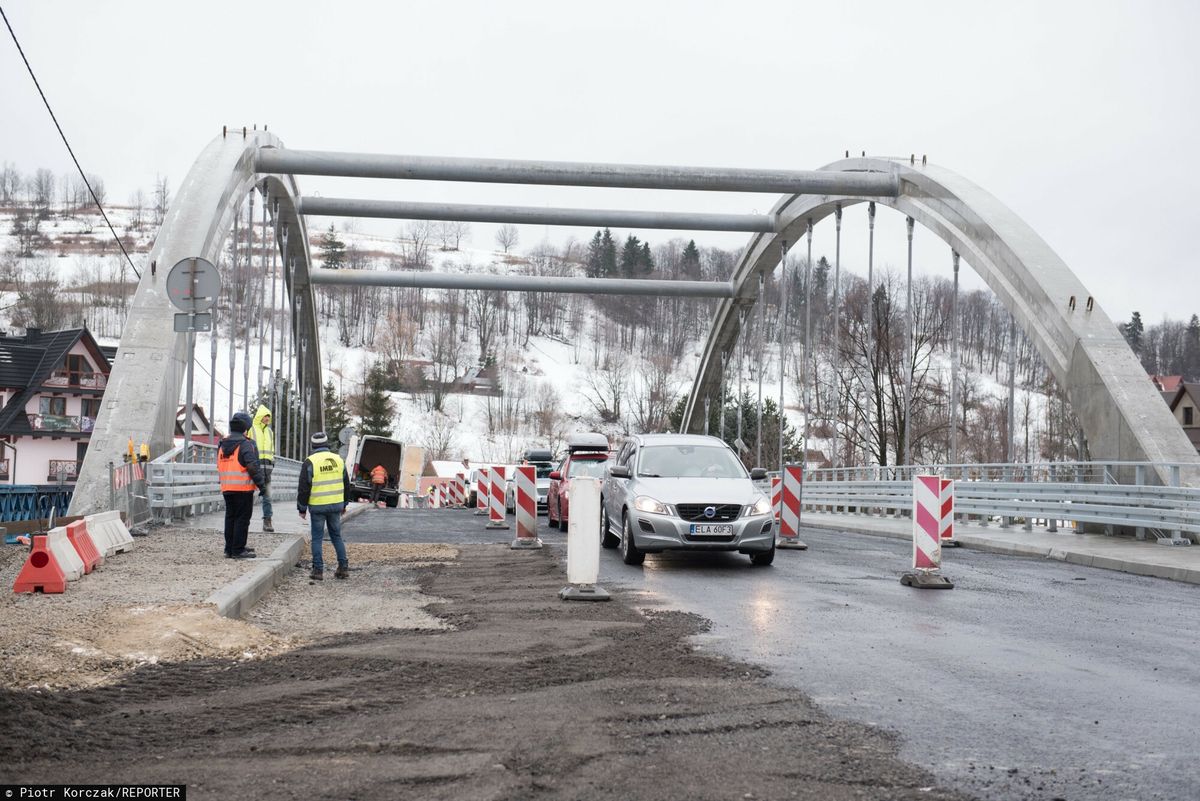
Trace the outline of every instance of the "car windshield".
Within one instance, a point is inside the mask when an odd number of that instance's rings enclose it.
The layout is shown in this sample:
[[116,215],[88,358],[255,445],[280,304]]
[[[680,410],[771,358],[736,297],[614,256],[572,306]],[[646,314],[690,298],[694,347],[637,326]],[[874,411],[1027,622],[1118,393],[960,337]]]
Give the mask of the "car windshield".
[[540,479],[549,478],[550,473],[554,470],[553,464],[549,463],[533,463],[533,465],[536,469],[536,478]]
[[741,463],[729,449],[716,446],[670,445],[643,447],[639,456],[638,475],[645,477],[671,477],[746,478],[747,474]]
[[607,464],[607,459],[573,459],[569,462],[567,477],[581,477],[579,476],[602,478]]

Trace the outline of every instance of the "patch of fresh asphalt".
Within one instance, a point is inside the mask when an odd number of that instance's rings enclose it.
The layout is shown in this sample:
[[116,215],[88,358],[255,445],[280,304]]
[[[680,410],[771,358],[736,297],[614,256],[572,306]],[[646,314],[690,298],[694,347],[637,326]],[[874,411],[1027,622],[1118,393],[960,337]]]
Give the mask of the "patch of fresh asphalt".
[[[962,549],[945,551],[944,572],[957,583],[951,591],[920,591],[899,585],[898,576],[909,564],[911,546],[901,541],[807,528],[808,551],[780,551],[772,568],[753,568],[745,556],[730,553],[652,554],[640,569],[622,564],[615,550],[601,553],[601,582],[646,592],[646,605],[690,611],[712,620],[713,631],[699,640],[705,647],[770,668],[776,681],[802,690],[833,714],[895,730],[904,738],[900,757],[930,770],[945,784],[989,799],[1179,799],[1196,797],[1200,765],[1190,753],[1200,733],[1200,629],[1194,610],[1200,590],[1194,586],[1044,560],[996,555]],[[348,540],[472,543],[510,541],[512,531],[487,531],[482,518],[463,511],[375,510],[346,525]],[[541,536],[551,548],[565,545],[565,534],[546,528],[542,517]]]

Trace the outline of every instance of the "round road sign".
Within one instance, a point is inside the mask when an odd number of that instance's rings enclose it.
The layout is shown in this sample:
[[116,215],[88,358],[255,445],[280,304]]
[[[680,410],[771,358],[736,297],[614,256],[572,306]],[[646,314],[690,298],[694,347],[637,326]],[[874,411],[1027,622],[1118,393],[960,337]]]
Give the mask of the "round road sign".
[[221,282],[218,270],[212,263],[201,257],[190,257],[181,260],[171,268],[166,280],[166,288],[169,299],[176,307],[185,312],[205,312],[215,305],[220,290]]

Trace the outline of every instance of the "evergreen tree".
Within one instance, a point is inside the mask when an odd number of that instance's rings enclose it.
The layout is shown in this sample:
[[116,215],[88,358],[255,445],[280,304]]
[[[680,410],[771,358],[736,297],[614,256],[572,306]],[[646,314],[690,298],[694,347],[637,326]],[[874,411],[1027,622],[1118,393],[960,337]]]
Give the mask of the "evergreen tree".
[[319,244],[323,265],[327,269],[339,269],[345,266],[345,244],[339,237],[332,222],[329,228],[321,237]]
[[828,297],[830,264],[824,256],[820,257],[814,270],[813,281],[813,290],[812,294],[815,314],[819,319],[823,317],[829,305]]
[[606,277],[614,277],[617,273],[617,258],[615,241],[612,236],[610,231],[607,227],[603,232],[601,243],[602,250],[601,255],[602,274]]
[[1200,316],[1193,314],[1185,330],[1183,365],[1183,372],[1187,381],[1200,381]]
[[699,280],[701,276],[701,270],[700,253],[696,245],[694,240],[690,240],[683,250],[681,261],[683,269],[686,275],[693,280]]
[[363,392],[360,421],[360,434],[367,434],[388,437],[392,436],[392,423],[395,412],[394,406],[385,389],[386,376],[382,367],[376,363],[369,371]]
[[[756,396],[744,391],[740,399],[742,419],[742,431],[741,438],[746,447],[739,455],[746,468],[761,466],[778,470],[780,417],[776,399],[763,398],[763,465],[755,464],[757,458],[758,412]],[[708,433],[713,436],[720,436],[720,415],[725,414],[725,442],[737,452],[737,419],[739,400],[727,391],[724,404],[712,403],[709,410]],[[784,462],[791,464],[800,462],[804,456],[797,430],[783,417],[784,447]],[[687,402],[686,394],[679,401],[669,415],[670,430],[679,431]]]
[[640,271],[648,274],[654,271],[654,260],[650,250],[649,242],[642,243],[640,258]]
[[339,435],[342,430],[351,424],[351,416],[344,399],[336,390],[331,380],[327,380],[323,389],[323,402],[325,418],[325,430],[329,438],[331,450],[338,450],[342,444]]
[[622,275],[627,278],[631,278],[640,271],[641,261],[641,244],[638,238],[630,234],[626,240],[622,251],[620,265]]
[[1139,355],[1141,354],[1143,342],[1144,327],[1141,319],[1140,312],[1134,310],[1130,322],[1119,326],[1120,331],[1134,352]]
[[585,265],[585,272],[588,277],[600,277],[604,271],[604,244],[601,232],[598,229],[589,243]]

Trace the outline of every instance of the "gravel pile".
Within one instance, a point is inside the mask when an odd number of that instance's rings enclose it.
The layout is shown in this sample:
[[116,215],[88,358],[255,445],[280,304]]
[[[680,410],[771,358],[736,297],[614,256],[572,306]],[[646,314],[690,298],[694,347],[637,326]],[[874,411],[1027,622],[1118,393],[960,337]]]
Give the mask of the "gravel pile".
[[[253,658],[283,647],[277,638],[246,624],[221,618],[203,601],[216,589],[252,569],[253,560],[224,560],[222,535],[209,530],[167,528],[136,539],[133,551],[115,556],[91,574],[69,584],[66,593],[54,595],[8,593],[25,560],[26,550],[20,546],[4,546],[0,562],[0,642],[0,685],[11,687],[77,687],[105,683],[139,665],[212,656]],[[284,540],[284,535],[255,534],[252,544],[265,555]]]

